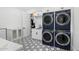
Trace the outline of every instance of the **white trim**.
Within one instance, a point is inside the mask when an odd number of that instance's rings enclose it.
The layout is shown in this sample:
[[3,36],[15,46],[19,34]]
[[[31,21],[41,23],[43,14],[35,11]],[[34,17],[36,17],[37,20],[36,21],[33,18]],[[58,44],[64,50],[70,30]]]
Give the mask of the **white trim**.
[[74,34],[73,36],[74,32],[74,8],[72,6],[71,11],[71,50],[74,50],[73,42]]

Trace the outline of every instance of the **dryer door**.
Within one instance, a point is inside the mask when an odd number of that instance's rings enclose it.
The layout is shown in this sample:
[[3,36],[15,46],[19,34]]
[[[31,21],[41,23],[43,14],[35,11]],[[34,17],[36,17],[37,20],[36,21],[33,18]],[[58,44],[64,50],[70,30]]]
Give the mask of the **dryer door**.
[[65,25],[69,23],[70,22],[70,18],[69,14],[68,14],[64,12],[60,13],[58,13],[56,17],[56,23],[60,25]]
[[45,42],[49,42],[47,43],[51,42],[53,41],[51,40],[55,38],[53,37],[51,32],[47,31],[46,31],[44,32],[43,33],[43,41]]
[[43,16],[43,21],[44,25],[51,25],[53,21],[53,18],[51,14],[47,14]]
[[70,42],[70,37],[65,33],[58,33],[55,38],[56,38],[56,43],[60,45],[65,46],[69,44]]

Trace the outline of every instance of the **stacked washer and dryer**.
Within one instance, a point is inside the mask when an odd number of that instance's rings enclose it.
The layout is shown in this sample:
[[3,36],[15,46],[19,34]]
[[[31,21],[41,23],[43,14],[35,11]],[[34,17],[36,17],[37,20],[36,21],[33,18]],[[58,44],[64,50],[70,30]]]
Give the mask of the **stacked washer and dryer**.
[[42,30],[43,36],[42,35],[43,39],[42,37],[42,43],[46,45],[48,45],[52,47],[57,47],[61,49],[67,50],[71,50],[71,10],[69,9],[67,10],[61,10],[53,12],[48,12],[43,14],[43,32]]
[[43,16],[43,35],[42,38],[43,36],[43,41],[42,39],[43,44],[51,46],[54,46],[54,12],[49,12],[51,13],[44,13]]

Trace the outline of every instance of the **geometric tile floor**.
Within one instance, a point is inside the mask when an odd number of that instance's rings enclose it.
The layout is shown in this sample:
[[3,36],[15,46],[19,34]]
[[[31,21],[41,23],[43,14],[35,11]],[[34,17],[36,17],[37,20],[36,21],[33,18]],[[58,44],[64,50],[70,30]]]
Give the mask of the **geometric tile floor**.
[[43,45],[41,40],[33,39],[28,38],[24,39],[24,43],[23,41],[24,45],[24,50],[27,51],[64,51],[62,49],[56,48],[54,50],[54,47],[46,46],[48,45]]

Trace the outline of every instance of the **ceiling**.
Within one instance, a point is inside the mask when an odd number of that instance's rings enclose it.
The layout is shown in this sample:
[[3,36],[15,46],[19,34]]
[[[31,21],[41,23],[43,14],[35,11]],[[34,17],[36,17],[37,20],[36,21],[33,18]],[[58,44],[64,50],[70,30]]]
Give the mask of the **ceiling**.
[[49,7],[51,8],[45,7],[16,7],[19,9],[25,12],[31,13],[34,12],[46,12],[48,10],[49,11],[53,9],[55,8],[53,8]]

